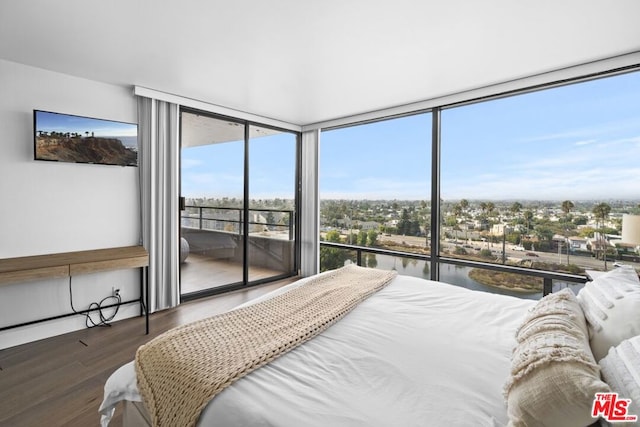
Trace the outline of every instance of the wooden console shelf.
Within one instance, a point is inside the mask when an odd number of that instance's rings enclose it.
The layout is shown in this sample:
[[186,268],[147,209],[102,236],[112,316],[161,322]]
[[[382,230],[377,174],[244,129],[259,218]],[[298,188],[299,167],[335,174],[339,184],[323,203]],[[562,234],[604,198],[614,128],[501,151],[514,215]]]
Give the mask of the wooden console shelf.
[[[144,294],[149,295],[146,270],[149,263],[148,252],[141,246],[130,246],[113,248],[71,252],[42,255],[0,259],[0,286],[10,283],[57,278],[69,278],[75,275],[87,274],[111,270],[135,268],[141,268],[140,299],[121,303],[140,302],[142,315],[143,308],[146,315],[146,332],[149,333],[147,305],[144,301]],[[66,316],[68,314],[0,328],[2,330]],[[68,313],[72,315],[77,313]]]

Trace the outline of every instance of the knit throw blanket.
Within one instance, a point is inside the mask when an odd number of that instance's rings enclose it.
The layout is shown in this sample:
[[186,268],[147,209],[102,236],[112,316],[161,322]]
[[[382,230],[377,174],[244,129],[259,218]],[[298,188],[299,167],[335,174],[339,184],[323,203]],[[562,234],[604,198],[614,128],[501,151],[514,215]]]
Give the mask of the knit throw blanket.
[[371,269],[350,265],[313,278],[306,284],[266,300],[170,330],[140,347],[136,354],[135,366],[139,389],[154,426],[195,426],[202,410],[211,399],[235,381],[317,335],[344,316],[359,303],[391,282],[397,272]]

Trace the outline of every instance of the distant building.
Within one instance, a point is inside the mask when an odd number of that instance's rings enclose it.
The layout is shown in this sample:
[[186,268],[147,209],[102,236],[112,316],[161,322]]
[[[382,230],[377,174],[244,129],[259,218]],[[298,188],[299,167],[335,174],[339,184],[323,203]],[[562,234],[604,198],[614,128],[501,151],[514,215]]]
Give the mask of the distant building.
[[640,215],[636,215],[624,214],[622,217],[622,235],[620,240],[614,243],[620,259],[638,262],[640,261]]
[[571,251],[588,251],[588,241],[586,238],[578,237],[570,237],[568,238],[569,246]]
[[511,231],[511,227],[509,225],[505,224],[494,224],[491,229],[490,235],[501,236],[507,234]]
[[622,217],[622,233],[621,240],[623,243],[634,244],[640,246],[640,215],[636,215],[624,214]]

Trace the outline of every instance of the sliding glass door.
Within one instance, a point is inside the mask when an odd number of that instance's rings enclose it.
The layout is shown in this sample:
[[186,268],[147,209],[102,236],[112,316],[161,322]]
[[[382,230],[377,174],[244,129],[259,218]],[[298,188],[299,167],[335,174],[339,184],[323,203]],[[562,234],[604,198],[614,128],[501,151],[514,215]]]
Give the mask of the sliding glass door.
[[181,238],[180,283],[183,299],[221,292],[294,274],[297,270],[296,228],[297,134],[253,125],[232,119],[217,117],[194,111],[181,111]]
[[265,279],[293,271],[295,266],[296,218],[296,159],[297,135],[289,132],[282,132],[258,126],[250,126],[249,153],[249,205],[248,272],[250,281]]

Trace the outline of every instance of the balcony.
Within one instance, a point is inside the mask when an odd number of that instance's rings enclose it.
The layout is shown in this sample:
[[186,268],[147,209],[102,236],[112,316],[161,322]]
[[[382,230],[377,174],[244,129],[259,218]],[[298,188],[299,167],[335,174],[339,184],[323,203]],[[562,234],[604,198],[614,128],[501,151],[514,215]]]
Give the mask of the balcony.
[[272,279],[290,276],[295,273],[295,219],[293,210],[257,209],[249,209],[248,234],[248,245],[246,253],[244,246],[244,209],[215,206],[185,206],[181,219],[181,237],[185,239],[188,245],[188,255],[181,263],[181,291],[182,295],[202,292],[218,288],[242,285],[245,266],[243,258],[247,257],[247,283],[259,283]]
[[[441,256],[433,257],[429,255],[339,243],[320,241],[321,248],[346,252],[346,258],[357,265],[387,269],[395,269],[401,274],[410,275],[427,279],[431,278],[431,270],[435,265],[439,272],[439,280],[445,282],[477,290],[514,296],[531,299],[538,299],[547,294],[569,286],[576,293],[588,279],[585,275],[563,273],[495,263],[481,262],[459,258]],[[489,270],[531,277],[535,281],[540,281],[539,292],[522,292],[504,287],[488,286],[471,279],[468,274],[472,269]],[[375,255],[375,262],[371,266],[371,255]]]

